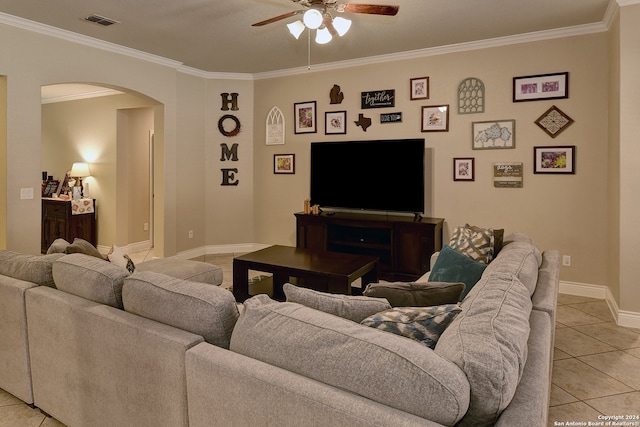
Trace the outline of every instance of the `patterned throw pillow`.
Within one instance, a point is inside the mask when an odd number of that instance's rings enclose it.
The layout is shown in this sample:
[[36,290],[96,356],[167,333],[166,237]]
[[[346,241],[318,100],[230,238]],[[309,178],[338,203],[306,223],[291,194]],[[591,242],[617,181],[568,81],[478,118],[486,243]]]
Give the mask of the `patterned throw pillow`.
[[426,307],[396,307],[373,315],[363,320],[361,324],[416,340],[424,344],[433,349],[435,346],[440,336],[455,317],[461,310],[460,306],[456,304],[447,304],[445,305]]
[[449,246],[459,252],[464,254],[477,261],[487,264],[494,258],[494,246],[495,242],[494,235],[494,230],[490,228],[486,229],[467,225],[465,226],[459,226],[453,232],[449,244]]

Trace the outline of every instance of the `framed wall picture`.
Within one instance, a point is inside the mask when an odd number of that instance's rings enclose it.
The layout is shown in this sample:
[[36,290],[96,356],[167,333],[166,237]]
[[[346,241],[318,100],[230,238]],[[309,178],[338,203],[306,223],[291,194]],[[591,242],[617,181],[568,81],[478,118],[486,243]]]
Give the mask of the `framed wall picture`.
[[429,99],[429,77],[421,77],[415,78],[410,79],[410,100]]
[[474,158],[453,158],[453,181],[474,181],[475,177],[474,176],[475,171],[474,170]]
[[556,174],[575,174],[575,164],[576,146],[556,146],[548,147],[536,146],[534,149],[534,173],[537,174],[547,173]]
[[295,154],[274,154],[274,174],[295,174]]
[[534,122],[550,136],[554,138],[558,135],[575,121],[554,105],[539,117],[539,118]]
[[316,109],[316,101],[308,101],[310,102],[294,103],[295,128],[294,131],[295,134],[312,133],[316,133],[317,129],[316,122],[317,124]]
[[562,73],[535,75],[531,76],[513,77],[513,102],[531,101],[540,100],[556,99],[569,98],[568,86],[569,72],[563,72]]
[[421,132],[449,131],[449,105],[439,105],[437,106],[422,106]]
[[498,120],[494,121],[472,122],[472,147],[474,150],[485,149],[510,149],[515,148],[515,120]]
[[347,123],[346,118],[346,111],[336,111],[332,112],[325,112],[325,135],[336,134],[346,134],[346,127]]

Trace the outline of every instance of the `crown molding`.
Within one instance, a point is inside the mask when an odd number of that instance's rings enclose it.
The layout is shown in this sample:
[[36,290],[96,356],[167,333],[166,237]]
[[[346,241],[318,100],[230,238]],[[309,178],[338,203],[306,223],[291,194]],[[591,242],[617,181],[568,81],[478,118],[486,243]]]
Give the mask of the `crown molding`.
[[311,65],[311,67],[301,67],[270,72],[258,73],[253,75],[255,80],[288,76],[312,72],[316,72],[376,64],[393,61],[414,59],[460,52],[538,41],[596,33],[608,31],[608,27],[602,23],[587,24],[550,30],[515,35],[438,47],[402,52],[330,63]]
[[117,90],[105,88],[106,89],[97,90],[89,92],[85,92],[78,94],[60,96],[42,99],[41,103],[46,104],[87,99],[95,98],[100,97],[123,94],[125,93]]
[[101,40],[94,38],[29,20],[0,12],[0,24],[6,24],[18,28],[48,36],[64,40],[118,54],[145,61],[173,68],[177,68],[181,66],[181,62],[173,60],[163,57]]
[[[260,73],[233,73],[209,72],[186,66],[181,62],[115,44],[10,15],[0,12],[0,24],[5,24],[26,30],[72,42],[172,68],[178,72],[207,79],[242,80],[256,80],[280,77],[376,64],[393,61],[413,59],[474,50],[581,35],[607,31],[610,22],[603,22],[496,38],[444,46],[355,59],[314,65]],[[612,19],[617,11],[614,4],[621,6],[640,4],[640,0],[611,0],[607,12],[607,18]]]

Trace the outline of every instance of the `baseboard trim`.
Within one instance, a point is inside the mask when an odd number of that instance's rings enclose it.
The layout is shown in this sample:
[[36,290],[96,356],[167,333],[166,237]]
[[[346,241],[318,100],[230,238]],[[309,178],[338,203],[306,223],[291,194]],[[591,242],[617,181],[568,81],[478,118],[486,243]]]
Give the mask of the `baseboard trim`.
[[[151,240],[146,240],[148,241],[143,241],[131,244],[121,247],[125,253],[132,253],[146,251],[152,249]],[[111,249],[111,246],[98,245],[97,247],[98,251],[105,255],[109,253]]]
[[559,293],[599,299],[604,299],[608,306],[615,320],[617,325],[624,327],[640,328],[640,313],[622,310],[619,307],[608,287],[600,285],[596,285],[561,281],[559,285]]

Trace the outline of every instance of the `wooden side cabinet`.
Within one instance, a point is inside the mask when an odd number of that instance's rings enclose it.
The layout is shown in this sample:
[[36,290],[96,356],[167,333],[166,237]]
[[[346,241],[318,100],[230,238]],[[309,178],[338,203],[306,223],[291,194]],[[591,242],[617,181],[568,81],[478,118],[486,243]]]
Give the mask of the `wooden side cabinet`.
[[367,214],[337,212],[315,215],[296,213],[296,237],[297,247],[377,256],[379,260],[378,277],[390,281],[408,281],[415,280],[429,270],[431,255],[442,248],[442,230],[444,219],[438,218],[421,218],[415,219],[411,216]]
[[49,198],[42,198],[42,215],[41,252],[45,253],[53,242],[58,238],[62,238],[72,243],[74,238],[81,238],[96,246],[96,226],[95,201],[94,202],[94,213],[89,213],[76,215],[72,215],[72,208],[71,201]]

